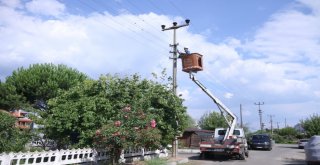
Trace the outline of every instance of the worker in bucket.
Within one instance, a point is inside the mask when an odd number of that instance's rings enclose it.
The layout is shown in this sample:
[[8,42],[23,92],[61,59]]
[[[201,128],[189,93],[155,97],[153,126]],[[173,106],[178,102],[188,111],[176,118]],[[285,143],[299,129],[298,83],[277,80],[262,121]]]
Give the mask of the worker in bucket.
[[190,53],[191,52],[187,49],[189,48],[184,47],[185,54],[189,55]]
[[180,52],[177,48],[177,52],[179,55],[178,59],[179,58],[180,58],[185,55],[191,55],[190,50],[189,52],[188,48],[184,47],[184,53]]

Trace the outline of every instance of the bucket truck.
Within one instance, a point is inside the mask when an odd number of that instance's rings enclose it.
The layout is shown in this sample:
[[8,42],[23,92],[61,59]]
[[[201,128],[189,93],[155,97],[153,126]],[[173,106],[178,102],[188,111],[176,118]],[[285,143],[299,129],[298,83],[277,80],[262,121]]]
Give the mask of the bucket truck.
[[197,79],[193,73],[203,70],[202,61],[202,55],[197,53],[193,53],[189,55],[181,55],[180,58],[182,59],[183,71],[189,73],[189,78],[209,96],[217,106],[228,125],[228,128],[216,128],[214,137],[207,139],[201,140],[200,145],[201,157],[204,158],[209,155],[217,155],[234,156],[242,160],[249,156],[248,146],[243,128],[236,128],[237,120],[236,116],[216,97]]

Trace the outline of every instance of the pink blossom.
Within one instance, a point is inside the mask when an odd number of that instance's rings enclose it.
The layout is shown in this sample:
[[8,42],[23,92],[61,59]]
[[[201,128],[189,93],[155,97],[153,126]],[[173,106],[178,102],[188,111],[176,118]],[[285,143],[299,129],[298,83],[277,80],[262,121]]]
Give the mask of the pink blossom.
[[117,120],[119,121],[115,121],[114,124],[116,127],[122,126],[121,125],[121,121]]
[[156,122],[153,118],[150,122],[151,127],[154,128],[156,127]]

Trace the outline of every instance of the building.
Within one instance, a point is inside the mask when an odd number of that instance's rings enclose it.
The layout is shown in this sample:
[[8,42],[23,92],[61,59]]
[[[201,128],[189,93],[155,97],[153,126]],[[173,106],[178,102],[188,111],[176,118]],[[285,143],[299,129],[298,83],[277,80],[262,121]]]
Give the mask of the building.
[[31,127],[31,125],[33,121],[32,120],[28,118],[28,112],[21,110],[15,110],[11,112],[10,112],[12,116],[14,116],[16,119],[16,127],[20,128],[21,129],[30,129]]
[[179,141],[181,145],[181,147],[188,148],[199,148],[199,143],[200,143],[202,139],[212,138],[214,135],[214,131],[210,130],[203,130],[195,128],[187,128],[183,133],[182,137],[179,138]]

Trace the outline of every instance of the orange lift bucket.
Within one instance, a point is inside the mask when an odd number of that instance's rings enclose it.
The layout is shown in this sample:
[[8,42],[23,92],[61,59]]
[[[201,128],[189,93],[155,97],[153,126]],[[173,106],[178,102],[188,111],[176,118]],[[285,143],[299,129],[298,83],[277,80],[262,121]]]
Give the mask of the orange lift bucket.
[[189,54],[184,54],[180,55],[180,57],[182,60],[182,71],[187,72],[194,72],[201,71],[203,70],[202,55],[198,53],[193,53]]

